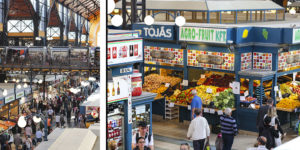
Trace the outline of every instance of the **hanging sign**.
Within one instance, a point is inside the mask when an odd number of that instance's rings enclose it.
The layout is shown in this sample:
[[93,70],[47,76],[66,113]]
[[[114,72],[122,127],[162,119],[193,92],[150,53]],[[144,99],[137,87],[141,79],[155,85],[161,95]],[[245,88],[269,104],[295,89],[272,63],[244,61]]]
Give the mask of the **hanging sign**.
[[16,99],[18,99],[22,97],[24,97],[24,91],[20,92],[16,94]]
[[133,24],[133,29],[139,31],[142,37],[146,39],[152,39],[169,40],[174,40],[174,26],[158,25],[152,25],[150,26],[142,24],[135,24],[134,26]]
[[293,43],[299,43],[300,41],[300,29],[293,29]]
[[200,42],[219,43],[226,43],[227,39],[227,29],[220,29],[208,28],[190,27],[180,27],[179,30],[179,40],[182,41],[187,41]]
[[131,39],[133,40],[114,41],[108,42],[107,55],[108,66],[109,65],[114,65],[118,64],[134,62],[139,61],[143,61],[143,40],[141,39]]
[[15,95],[13,95],[5,97],[5,104],[9,103],[15,100]]

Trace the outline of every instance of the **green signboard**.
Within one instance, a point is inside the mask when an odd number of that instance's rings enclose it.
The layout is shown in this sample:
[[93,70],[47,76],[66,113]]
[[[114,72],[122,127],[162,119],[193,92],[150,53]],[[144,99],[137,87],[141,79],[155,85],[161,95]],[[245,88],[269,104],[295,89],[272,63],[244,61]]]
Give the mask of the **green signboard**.
[[9,103],[10,102],[15,100],[15,95],[13,95],[5,97],[5,104]]
[[222,29],[208,28],[190,27],[180,27],[179,32],[179,40],[182,41],[202,42],[217,43],[226,43],[227,39],[227,29]]
[[293,29],[293,43],[299,43],[300,41],[300,29]]
[[24,97],[24,91],[20,92],[16,94],[16,99],[18,99],[22,97]]

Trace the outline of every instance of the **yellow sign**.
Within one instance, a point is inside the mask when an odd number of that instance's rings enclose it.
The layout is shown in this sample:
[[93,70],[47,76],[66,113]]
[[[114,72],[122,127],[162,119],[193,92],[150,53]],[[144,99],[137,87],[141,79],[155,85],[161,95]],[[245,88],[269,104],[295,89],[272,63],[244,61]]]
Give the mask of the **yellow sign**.
[[246,29],[244,29],[243,33],[242,38],[247,38],[248,36],[248,30]]

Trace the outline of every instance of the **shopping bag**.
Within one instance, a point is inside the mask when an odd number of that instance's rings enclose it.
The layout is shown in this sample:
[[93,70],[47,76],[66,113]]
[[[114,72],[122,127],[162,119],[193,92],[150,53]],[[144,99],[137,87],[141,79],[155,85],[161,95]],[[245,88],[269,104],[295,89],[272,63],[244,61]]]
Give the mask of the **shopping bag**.
[[210,147],[209,140],[208,138],[205,144],[204,149],[205,150],[210,150]]
[[279,137],[277,138],[275,138],[275,143],[276,147],[280,146],[282,144],[281,141],[281,136],[282,136],[280,132],[279,133]]
[[220,132],[217,137],[215,142],[216,148],[216,150],[222,150],[223,144],[222,134]]

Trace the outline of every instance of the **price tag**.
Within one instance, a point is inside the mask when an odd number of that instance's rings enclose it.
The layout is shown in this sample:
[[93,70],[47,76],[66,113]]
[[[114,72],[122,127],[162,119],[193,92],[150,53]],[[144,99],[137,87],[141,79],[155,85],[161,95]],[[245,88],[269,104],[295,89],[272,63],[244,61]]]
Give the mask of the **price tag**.
[[169,107],[172,107],[170,108],[174,107],[174,103],[171,102],[169,105]]
[[245,96],[240,96],[240,101],[245,101]]
[[223,115],[223,111],[221,110],[219,110],[217,111],[218,115]]
[[188,110],[191,110],[191,105],[188,105]]
[[204,108],[204,111],[205,113],[209,113],[209,109],[208,108]]
[[281,99],[282,98],[282,94],[281,91],[278,91],[279,98]]
[[277,85],[276,87],[275,85],[274,90],[274,91],[278,91],[279,90]]
[[294,72],[293,75],[293,82],[297,81],[296,80],[297,72]]
[[212,89],[211,88],[207,88],[206,91],[206,93],[212,93]]
[[216,113],[215,112],[215,109],[211,109],[208,111],[212,114]]
[[170,85],[170,83],[166,83],[165,86],[166,87],[168,88]]
[[182,85],[184,86],[188,86],[188,80],[183,80]]
[[205,75],[201,75],[201,79],[205,78]]
[[246,98],[249,94],[249,92],[247,91],[245,91],[244,95]]

